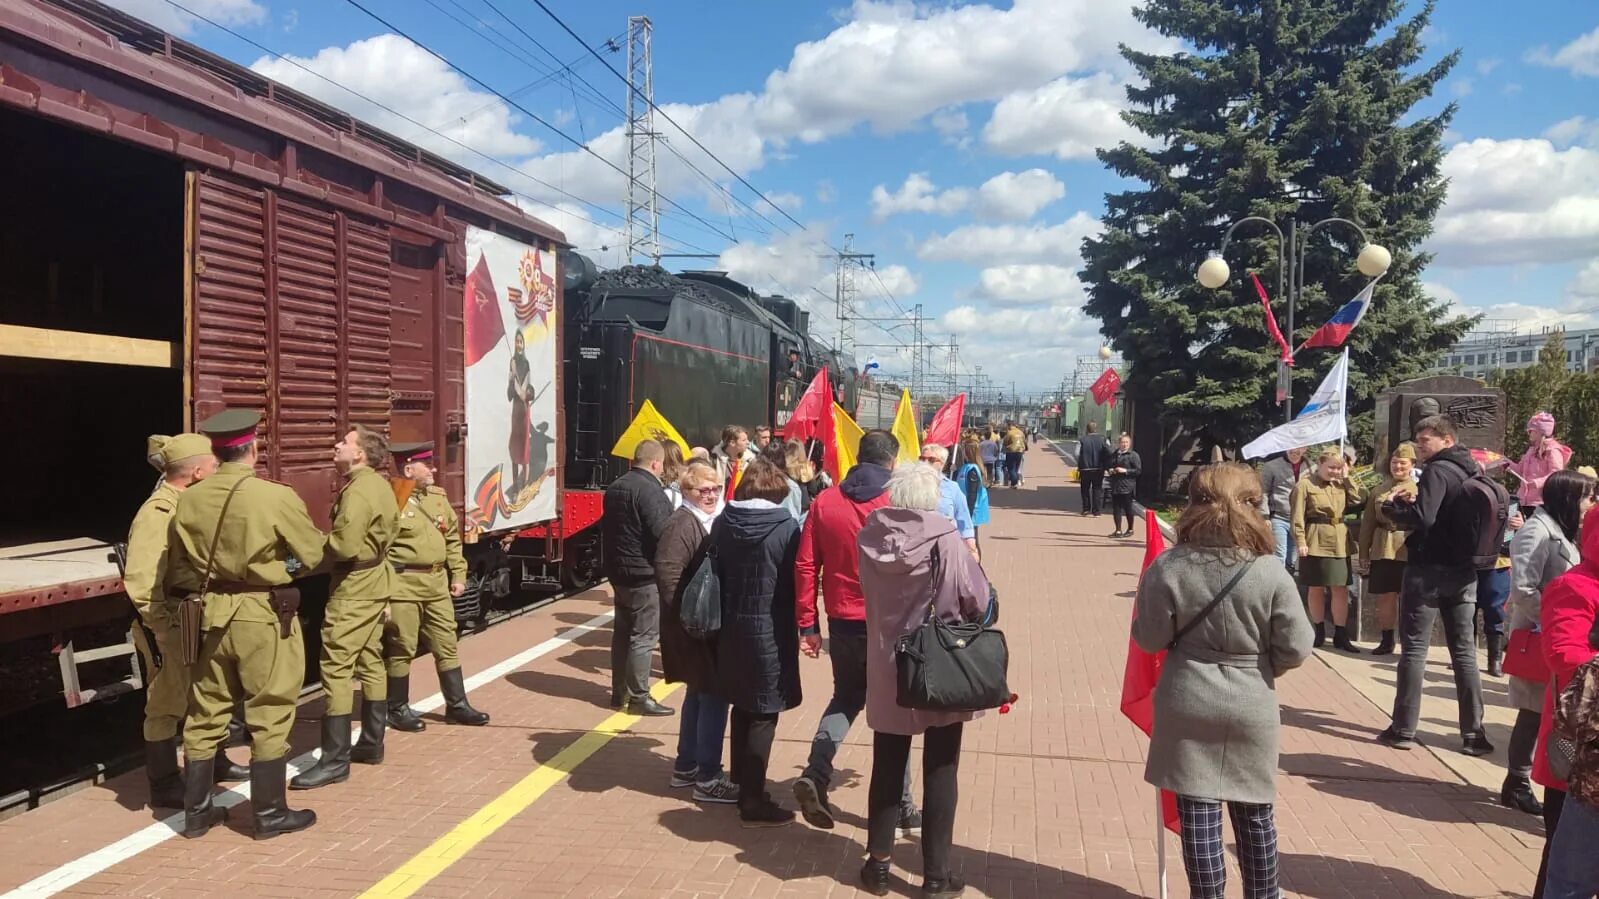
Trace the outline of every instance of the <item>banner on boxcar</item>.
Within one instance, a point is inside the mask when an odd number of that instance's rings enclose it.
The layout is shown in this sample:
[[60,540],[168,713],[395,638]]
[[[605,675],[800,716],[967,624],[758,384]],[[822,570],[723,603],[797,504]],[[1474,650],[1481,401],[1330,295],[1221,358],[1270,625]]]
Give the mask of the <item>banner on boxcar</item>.
[[497,532],[555,518],[559,491],[556,377],[560,351],[557,329],[560,314],[555,251],[549,246],[535,247],[489,231],[469,227],[466,236],[468,273],[464,291],[465,378],[468,427],[466,438],[466,470],[470,493],[467,503],[468,528]]

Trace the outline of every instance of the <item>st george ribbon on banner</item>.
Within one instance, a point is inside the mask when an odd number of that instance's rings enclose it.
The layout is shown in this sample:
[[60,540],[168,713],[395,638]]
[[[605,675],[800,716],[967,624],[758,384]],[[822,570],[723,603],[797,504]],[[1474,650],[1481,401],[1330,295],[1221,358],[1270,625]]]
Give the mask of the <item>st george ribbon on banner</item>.
[[1346,348],[1306,405],[1292,421],[1272,429],[1242,448],[1242,454],[1245,459],[1260,458],[1291,449],[1341,441],[1347,437],[1346,406],[1349,356]]

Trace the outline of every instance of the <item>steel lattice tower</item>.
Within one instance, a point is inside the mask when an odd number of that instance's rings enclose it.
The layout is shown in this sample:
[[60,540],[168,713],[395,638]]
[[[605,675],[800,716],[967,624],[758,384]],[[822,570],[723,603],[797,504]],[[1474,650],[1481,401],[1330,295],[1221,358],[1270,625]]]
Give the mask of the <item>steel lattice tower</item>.
[[652,44],[652,22],[647,16],[632,16],[628,18],[627,117],[628,173],[625,230],[628,263],[644,255],[658,266],[661,256],[655,149],[657,134],[654,127]]

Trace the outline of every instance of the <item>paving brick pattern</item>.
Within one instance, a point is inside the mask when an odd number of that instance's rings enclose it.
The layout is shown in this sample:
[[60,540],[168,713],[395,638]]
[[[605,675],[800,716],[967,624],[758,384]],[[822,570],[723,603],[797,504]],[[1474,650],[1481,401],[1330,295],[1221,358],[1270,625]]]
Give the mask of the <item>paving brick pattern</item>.
[[[1011,715],[990,714],[967,730],[954,859],[977,897],[1154,897],[1158,887],[1153,791],[1141,780],[1145,741],[1116,711],[1141,542],[1108,540],[1110,518],[1081,518],[1063,464],[1041,449],[1027,455],[1027,487],[993,493],[994,521],[981,535],[988,567],[999,589],[1012,656],[1012,685],[1023,697]],[[358,895],[608,716],[608,631],[601,629],[473,693],[474,702],[495,716],[486,728],[449,727],[436,717],[423,735],[391,734],[386,764],[357,768],[350,783],[290,796],[319,812],[314,830],[257,844],[249,839],[244,807],[229,826],[197,841],[168,839],[79,884],[64,895],[329,897]],[[839,829],[744,830],[730,806],[700,807],[666,785],[676,738],[675,719],[645,719],[601,748],[572,774],[420,890],[419,896],[764,897],[851,895],[863,850],[870,738],[862,720],[837,758]],[[1280,680],[1284,722],[1278,819],[1285,891],[1303,897],[1495,897],[1528,895],[1542,839],[1538,821],[1497,806],[1488,790],[1466,782],[1431,751],[1396,752],[1371,743],[1386,714],[1325,663],[1314,660]],[[141,773],[135,773],[0,824],[0,892],[150,825]],[[505,624],[462,643],[468,672],[483,669],[606,609],[606,593],[597,590]],[[772,769],[774,795],[786,804],[831,685],[826,662],[801,659],[806,704],[781,718]],[[895,853],[898,894],[915,896],[921,862],[914,840]],[[1167,843],[1170,896],[1188,896],[1175,839]],[[320,704],[303,707],[294,751],[311,747]],[[414,696],[436,689],[425,659],[415,670]]]

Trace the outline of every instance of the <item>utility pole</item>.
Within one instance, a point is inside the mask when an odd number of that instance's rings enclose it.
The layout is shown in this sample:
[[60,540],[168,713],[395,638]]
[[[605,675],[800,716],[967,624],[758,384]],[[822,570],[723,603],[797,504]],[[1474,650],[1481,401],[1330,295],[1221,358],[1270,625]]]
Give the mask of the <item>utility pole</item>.
[[925,394],[925,350],[923,330],[922,305],[917,303],[913,308],[912,319],[913,328],[912,349],[913,356],[912,365],[912,380],[911,391],[913,399],[918,399]]
[[838,330],[836,350],[842,353],[852,352],[855,348],[855,336],[854,323],[856,319],[855,299],[857,294],[855,278],[858,268],[866,261],[875,261],[874,254],[853,252],[854,233],[845,233],[843,245],[836,257],[835,316],[838,322]]
[[657,136],[653,122],[652,22],[647,16],[630,16],[628,20],[628,52],[626,114],[627,118],[628,174],[625,228],[627,262],[631,263],[640,256],[647,256],[656,265],[660,264],[661,254],[655,151]]

